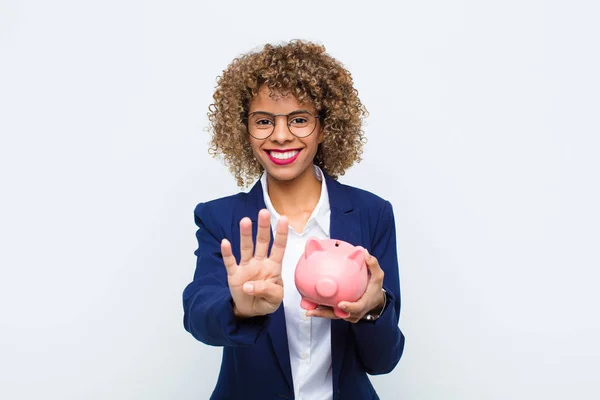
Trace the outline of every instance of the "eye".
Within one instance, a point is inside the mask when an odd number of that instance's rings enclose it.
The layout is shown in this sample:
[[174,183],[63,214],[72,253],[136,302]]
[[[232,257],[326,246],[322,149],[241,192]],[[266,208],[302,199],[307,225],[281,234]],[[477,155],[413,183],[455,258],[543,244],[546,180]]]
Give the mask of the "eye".
[[297,116],[290,119],[290,124],[305,124],[308,122],[307,118],[298,116]]
[[264,113],[253,113],[250,117],[251,124],[257,129],[270,129],[273,125],[274,127],[274,121],[272,116],[268,114]]
[[273,123],[273,121],[265,118],[261,119],[259,119],[254,122],[256,126],[257,125],[266,125],[264,126],[272,125]]
[[304,127],[310,124],[314,121],[314,117],[307,113],[299,112],[301,113],[296,113],[289,116],[288,123],[289,125],[297,127]]

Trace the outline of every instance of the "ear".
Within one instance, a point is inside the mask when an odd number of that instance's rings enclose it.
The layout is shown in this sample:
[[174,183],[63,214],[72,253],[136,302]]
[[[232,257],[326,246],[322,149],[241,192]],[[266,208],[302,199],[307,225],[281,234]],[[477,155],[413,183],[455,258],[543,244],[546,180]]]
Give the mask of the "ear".
[[319,251],[323,251],[324,249],[321,243],[318,239],[312,237],[308,239],[308,240],[305,247],[305,254],[304,252],[305,258],[311,257],[310,256],[314,253]]
[[318,143],[320,144],[323,143],[324,139],[324,134],[325,136],[324,129],[324,128],[321,124],[319,127],[318,139]]
[[359,266],[363,266],[365,262],[365,257],[364,250],[361,246],[357,246],[347,257],[358,264]]

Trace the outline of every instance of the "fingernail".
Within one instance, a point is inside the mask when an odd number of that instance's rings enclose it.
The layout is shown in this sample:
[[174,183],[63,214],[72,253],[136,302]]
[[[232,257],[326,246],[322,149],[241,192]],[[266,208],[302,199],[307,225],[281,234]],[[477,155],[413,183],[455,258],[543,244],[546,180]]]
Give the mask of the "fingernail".
[[251,294],[254,290],[254,285],[251,283],[246,283],[243,285],[243,289],[246,293]]

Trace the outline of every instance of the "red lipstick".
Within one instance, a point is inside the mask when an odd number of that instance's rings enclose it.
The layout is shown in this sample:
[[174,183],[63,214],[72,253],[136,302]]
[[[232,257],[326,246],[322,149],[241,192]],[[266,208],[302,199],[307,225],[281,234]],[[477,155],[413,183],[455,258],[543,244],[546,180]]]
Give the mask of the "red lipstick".
[[[300,149],[290,149],[282,150],[274,149],[272,150],[265,150],[266,153],[269,158],[274,164],[281,165],[287,165],[293,163],[298,157],[301,151]],[[271,153],[283,153],[290,152],[293,151],[297,151],[297,154],[296,154],[292,157],[285,159],[279,159],[272,156]]]

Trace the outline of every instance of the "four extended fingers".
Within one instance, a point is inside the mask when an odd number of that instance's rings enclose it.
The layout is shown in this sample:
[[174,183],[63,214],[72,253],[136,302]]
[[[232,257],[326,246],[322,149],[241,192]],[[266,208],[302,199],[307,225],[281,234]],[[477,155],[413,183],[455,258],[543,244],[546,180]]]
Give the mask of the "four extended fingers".
[[[263,259],[267,257],[271,236],[270,213],[265,209],[260,209],[258,217],[258,226],[256,240],[256,246],[253,241],[252,222],[248,217],[241,218],[240,223],[240,264],[247,263],[254,257],[258,259]],[[287,217],[281,216],[278,222],[270,258],[275,262],[282,263],[285,248],[287,240],[289,225]],[[226,250],[223,256],[225,259],[225,253],[227,254],[231,253],[230,244],[227,240],[229,247],[229,253]]]
[[[268,253],[271,235],[270,214],[265,208],[259,211],[258,220],[258,227],[255,247],[253,241],[252,221],[247,217],[240,219],[240,266],[249,262],[254,257],[259,260],[265,258]],[[279,306],[283,297],[283,289],[282,285],[268,280],[245,281],[244,288],[244,293],[259,297],[272,306],[274,311]],[[288,226],[288,220],[285,216],[281,216],[278,223],[272,251],[271,252],[271,259],[275,262],[281,265],[286,244],[287,244]],[[221,241],[221,253],[228,275],[230,276],[236,273],[238,266],[232,251],[231,244],[226,238]]]

